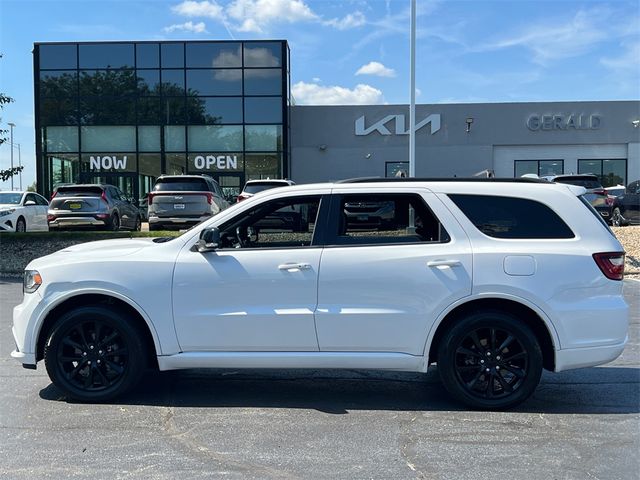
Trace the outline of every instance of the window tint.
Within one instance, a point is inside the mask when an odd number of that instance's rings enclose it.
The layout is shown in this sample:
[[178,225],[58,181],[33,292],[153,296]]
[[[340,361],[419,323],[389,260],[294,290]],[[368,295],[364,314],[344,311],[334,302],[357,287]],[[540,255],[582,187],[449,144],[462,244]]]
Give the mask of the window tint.
[[25,198],[24,204],[26,205],[26,202],[31,201],[37,204],[38,203],[36,198],[35,195],[31,194],[27,194]]
[[76,45],[66,45],[61,44],[57,45],[39,45],[39,61],[41,69],[73,69],[77,68],[77,50]]
[[161,61],[162,67],[167,68],[184,68],[184,43],[175,43],[173,44],[161,44]]
[[190,97],[187,105],[190,124],[219,124],[242,123],[243,119],[242,110],[242,97]]
[[338,212],[338,232],[334,243],[338,245],[365,245],[424,242],[448,242],[450,238],[438,220],[424,202],[420,196],[411,194],[383,194],[357,195],[341,195]]
[[39,195],[36,195],[35,197],[38,205],[46,206],[48,205],[48,201],[43,197]]
[[262,204],[248,211],[241,214],[221,227],[221,240],[222,248],[287,248],[311,246],[320,204],[320,196],[312,197],[300,197],[280,199]]
[[244,67],[280,67],[282,62],[281,61],[282,43],[260,42],[252,43],[248,42],[244,44]]
[[223,96],[230,95],[242,95],[242,70],[238,69],[227,69],[209,70],[187,70],[187,87],[190,94],[200,95],[204,96],[209,95],[214,96],[219,95]]
[[281,97],[247,97],[244,102],[245,118],[245,122],[250,123],[282,123],[282,101]]
[[519,198],[483,195],[467,195],[453,194],[448,196],[479,230],[486,235],[497,238],[534,239],[556,238],[554,239],[574,238],[574,234],[562,219],[552,210],[542,203],[532,200]]
[[159,44],[136,44],[136,64],[137,68],[159,68]]
[[242,63],[240,47],[240,43],[187,43],[186,47],[187,59],[187,67],[206,68],[237,67],[241,67]]
[[282,74],[281,69],[249,69],[244,71],[244,91],[245,95],[281,95],[282,91]]
[[134,48],[133,44],[114,44],[108,43],[106,44],[91,44],[79,45],[79,54],[80,68],[121,68],[125,67],[134,68]]
[[209,186],[204,178],[162,178],[157,180],[154,191],[209,191]]

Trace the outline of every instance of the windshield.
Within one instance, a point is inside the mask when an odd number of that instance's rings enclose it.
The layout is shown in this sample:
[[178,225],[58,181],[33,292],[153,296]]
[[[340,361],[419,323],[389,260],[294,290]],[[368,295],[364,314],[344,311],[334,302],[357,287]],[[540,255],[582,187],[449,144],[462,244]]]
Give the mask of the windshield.
[[20,202],[22,195],[22,193],[15,193],[11,192],[9,193],[0,193],[0,204],[9,204],[18,205]]
[[288,184],[284,182],[260,182],[262,183],[246,184],[243,191],[243,192],[253,194],[269,189],[278,187],[287,186]]
[[206,181],[204,179],[194,178],[190,179],[180,178],[166,178],[158,180],[154,188],[155,192],[164,191],[209,191]]

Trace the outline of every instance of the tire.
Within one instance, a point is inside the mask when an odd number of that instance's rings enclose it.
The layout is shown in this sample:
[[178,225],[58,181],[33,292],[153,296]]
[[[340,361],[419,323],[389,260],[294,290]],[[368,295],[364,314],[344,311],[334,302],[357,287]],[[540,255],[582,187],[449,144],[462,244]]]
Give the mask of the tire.
[[134,224],[133,231],[141,231],[142,221],[141,223],[141,218],[138,216],[137,216]]
[[111,220],[110,225],[110,230],[113,231],[119,231],[120,229],[120,221],[119,217],[117,213],[114,213]]
[[99,306],[84,306],[66,313],[61,317],[47,340],[44,355],[46,370],[52,382],[70,398],[84,402],[98,402],[110,400],[123,394],[138,383],[146,367],[146,354],[142,336],[120,311]]
[[157,231],[161,230],[161,226],[156,224],[153,224],[149,223],[149,231]]
[[21,233],[27,232],[26,231],[26,222],[24,218],[23,217],[19,217],[16,223],[16,227],[15,231]]
[[535,390],[540,380],[543,366],[542,352],[536,337],[528,326],[509,313],[498,311],[481,311],[462,318],[458,321],[444,334],[438,347],[437,364],[443,384],[450,394],[459,401],[475,409],[490,410],[499,410],[511,408],[525,401]]

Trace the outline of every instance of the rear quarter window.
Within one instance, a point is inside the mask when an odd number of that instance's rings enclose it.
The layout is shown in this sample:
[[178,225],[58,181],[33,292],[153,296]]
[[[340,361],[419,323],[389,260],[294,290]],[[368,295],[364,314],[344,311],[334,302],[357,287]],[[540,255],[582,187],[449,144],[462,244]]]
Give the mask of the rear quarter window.
[[485,195],[450,194],[449,197],[476,227],[485,235],[496,238],[519,239],[566,239],[576,237],[568,226],[551,208],[540,202],[522,198]]

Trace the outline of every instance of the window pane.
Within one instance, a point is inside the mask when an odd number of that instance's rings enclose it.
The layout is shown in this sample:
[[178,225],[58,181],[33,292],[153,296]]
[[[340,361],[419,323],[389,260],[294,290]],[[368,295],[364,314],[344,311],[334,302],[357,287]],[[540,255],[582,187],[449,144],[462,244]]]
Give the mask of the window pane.
[[212,155],[204,153],[202,154],[188,154],[188,171],[198,173],[218,173],[243,171],[243,164],[242,155],[237,153],[229,153],[222,155]]
[[601,160],[578,160],[578,173],[591,173],[600,176],[602,172],[602,165]]
[[240,47],[240,43],[188,43],[186,47],[187,51],[187,67],[206,68],[237,67],[241,67],[242,63]]
[[160,126],[139,126],[138,129],[138,149],[141,151],[154,152],[158,152],[161,150],[160,141]]
[[244,102],[245,118],[245,123],[282,123],[282,97],[246,97]]
[[80,72],[79,85],[80,96],[132,96],[136,94],[136,86],[137,80],[134,70],[86,70]]
[[243,119],[242,110],[242,97],[189,97],[187,101],[188,105],[189,124],[219,124],[242,123]]
[[77,125],[79,121],[78,116],[77,99],[59,98],[47,98],[40,101],[40,117],[41,125],[45,126],[50,125]]
[[77,96],[78,93],[77,72],[61,71],[44,71],[40,73],[40,82],[39,86],[40,92],[40,97],[70,97]]
[[79,179],[80,164],[79,162],[78,155],[48,155],[47,160],[49,171],[50,191],[63,184],[78,183]]
[[79,45],[79,54],[80,68],[134,68],[134,49],[133,44],[110,44],[93,44]]
[[138,123],[144,125],[157,125],[163,123],[163,103],[161,99],[156,97],[149,97],[147,98],[139,98],[137,101],[137,113]]
[[627,159],[607,159],[602,161],[602,186],[607,187],[618,185],[626,185],[626,167]]
[[251,154],[245,155],[245,172],[246,180],[252,180],[280,178],[281,176],[280,170],[281,162],[281,155],[269,153],[253,153]]
[[[165,151],[186,151],[185,130],[184,126],[165,126],[164,130]],[[184,161],[183,164],[184,167]]]
[[73,152],[78,151],[79,147],[78,134],[78,127],[46,127],[46,149],[50,152]]
[[540,160],[539,163],[539,171],[538,176],[554,175],[558,175],[563,173],[563,160]]
[[497,238],[558,238],[574,238],[573,232],[557,214],[547,206],[539,202],[521,198],[480,195],[470,195],[456,194],[448,196],[479,230],[486,235]]
[[244,71],[244,95],[282,95],[282,80],[281,69],[249,69]]
[[136,64],[137,68],[159,68],[159,44],[136,44]]
[[80,122],[84,125],[131,125],[135,124],[135,100],[127,98],[91,97],[80,99]]
[[165,96],[175,96],[184,95],[185,89],[184,70],[162,70],[162,94]]
[[282,43],[267,43],[269,42],[252,43],[246,42],[244,45],[244,67],[281,67],[281,59]]
[[161,63],[163,68],[184,68],[184,43],[175,43],[173,44],[161,44]]
[[143,96],[156,95],[160,95],[160,74],[159,70],[137,70],[137,89],[138,95]]
[[409,166],[409,162],[387,162],[385,169],[385,177],[395,177],[404,178],[408,176]]
[[257,125],[253,126],[245,126],[245,150],[250,151],[278,151],[282,149],[282,127],[279,125]]
[[130,152],[136,150],[135,126],[95,126],[93,127],[81,127],[81,137],[82,151],[87,152]]
[[242,95],[242,70],[230,69],[228,70],[187,70],[187,87],[190,94],[205,96],[226,95]]
[[39,45],[39,63],[41,69],[73,69],[77,68],[77,49],[76,45]]
[[196,152],[206,152],[210,153],[242,151],[242,126],[188,126],[189,144],[189,151]]
[[185,97],[174,97],[172,98],[162,97],[163,117],[163,122],[175,125],[184,125],[186,113],[185,106]]
[[184,174],[186,170],[185,171],[186,155],[184,154],[166,154],[166,173],[170,175]]
[[516,160],[515,163],[515,178],[521,177],[526,174],[533,174],[538,175],[538,162],[534,160]]
[[98,173],[109,172],[115,173],[124,172],[135,172],[137,168],[136,156],[135,153],[101,154],[85,154],[81,156],[81,170],[84,172],[94,172]]
[[[140,154],[138,159],[139,167],[139,171],[140,175],[155,177],[160,176],[161,172],[161,156],[158,152],[157,154]],[[146,190],[148,193],[149,189]]]

